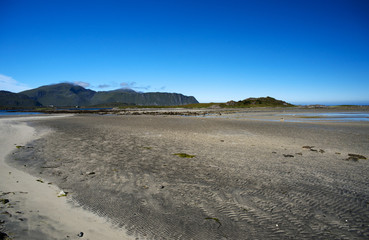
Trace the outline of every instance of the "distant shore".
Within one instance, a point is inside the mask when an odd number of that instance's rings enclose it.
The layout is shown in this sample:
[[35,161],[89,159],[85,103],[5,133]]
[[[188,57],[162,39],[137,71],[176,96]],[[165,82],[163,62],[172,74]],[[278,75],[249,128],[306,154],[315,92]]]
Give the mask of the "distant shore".
[[[38,139],[18,148],[14,147],[15,153],[8,156],[7,163],[34,176],[33,183],[46,187],[49,182],[68,193],[65,198],[96,214],[105,217],[117,228],[124,229],[131,238],[146,239],[286,239],[290,238],[307,239],[368,239],[369,211],[367,207],[369,177],[367,173],[369,169],[369,122],[292,122],[280,121],[280,112],[296,113],[312,111],[308,109],[293,108],[275,109],[262,108],[258,109],[209,109],[209,113],[199,112],[193,115],[175,114],[192,110],[177,109],[172,115],[168,109],[130,109],[130,114],[78,114],[65,118],[49,118],[26,121],[38,131],[52,131]],[[248,117],[239,119],[222,117],[236,111]],[[44,226],[37,229],[48,234],[54,231]],[[0,215],[1,220],[11,223],[9,215]],[[3,225],[4,231],[8,231],[12,225]],[[0,203],[3,212],[7,205]],[[5,209],[15,217],[12,209]],[[350,110],[341,107],[338,112]],[[3,199],[5,190],[0,189]],[[89,234],[88,239],[97,239]],[[30,209],[15,210],[24,212]]]
[[31,112],[47,114],[98,114],[102,115],[106,114],[127,115],[167,115],[190,116],[196,116],[216,114],[225,114],[241,112],[297,112],[310,111],[319,112],[326,111],[330,112],[347,111],[369,111],[369,106],[349,105],[332,106],[316,105],[312,105],[289,107],[251,107],[219,108],[216,104],[211,107],[203,108],[168,107],[143,107],[111,108],[107,107],[99,108],[44,108],[27,110],[15,109],[7,111],[16,112]]

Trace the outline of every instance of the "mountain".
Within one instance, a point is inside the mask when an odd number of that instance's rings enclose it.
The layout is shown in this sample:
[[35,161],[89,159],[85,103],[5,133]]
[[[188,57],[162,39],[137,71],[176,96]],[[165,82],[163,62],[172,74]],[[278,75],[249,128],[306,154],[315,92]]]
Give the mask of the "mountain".
[[18,109],[23,108],[21,109],[28,108],[30,109],[36,107],[40,107],[41,105],[39,102],[23,94],[19,94],[6,91],[0,91],[0,109]]
[[247,99],[236,102],[234,101],[230,101],[225,104],[226,106],[235,107],[288,107],[293,106],[293,105],[284,101],[273,98],[268,96],[269,97],[251,98],[247,98]]
[[94,96],[95,92],[91,90],[88,90],[80,86],[67,83],[61,83],[59,84],[49,85],[21,92],[21,94],[24,94],[40,102],[44,106],[51,106],[49,105],[58,106],[77,106],[83,105],[81,106],[89,105],[89,100]]
[[106,91],[96,92],[92,90],[86,89],[80,86],[66,83],[57,84],[44,86],[34,89],[21,92],[23,94],[39,102],[44,106],[49,106],[51,105],[60,107],[63,106],[79,106],[114,105],[124,104],[127,105],[163,106],[169,106],[190,104],[199,102],[195,98],[176,93],[164,93],[158,92],[140,93],[130,89],[121,89],[110,91]]
[[96,105],[104,103],[106,104],[113,103],[125,103],[133,105],[152,106],[157,106],[184,105],[194,103],[198,103],[194,97],[190,97],[175,93],[163,93],[159,92],[139,93],[132,90],[130,91],[121,91],[110,91],[98,92],[92,97],[91,101],[91,105]]

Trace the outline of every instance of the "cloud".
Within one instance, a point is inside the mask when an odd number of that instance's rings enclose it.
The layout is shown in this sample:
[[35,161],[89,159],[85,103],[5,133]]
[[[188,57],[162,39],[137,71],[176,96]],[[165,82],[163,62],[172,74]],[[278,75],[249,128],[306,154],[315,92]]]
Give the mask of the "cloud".
[[101,84],[97,86],[99,87],[97,88],[107,88],[111,86],[107,84]]
[[131,89],[134,88],[135,84],[136,86],[136,82],[124,82],[120,83],[120,86],[123,88],[127,88]]
[[14,92],[20,92],[31,88],[27,86],[28,85],[19,82],[12,78],[12,77],[1,74],[0,75],[0,90],[4,90]]
[[136,82],[124,82],[120,83],[120,86],[123,88],[131,89],[142,90],[148,90],[152,87],[150,85],[144,86],[136,86]]
[[90,86],[90,84],[86,82],[79,81],[76,81],[72,83],[74,84],[85,88]]

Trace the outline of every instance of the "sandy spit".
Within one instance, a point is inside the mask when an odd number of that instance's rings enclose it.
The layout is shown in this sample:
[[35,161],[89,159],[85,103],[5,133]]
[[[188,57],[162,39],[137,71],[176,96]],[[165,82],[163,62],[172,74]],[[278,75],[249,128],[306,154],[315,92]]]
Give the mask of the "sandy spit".
[[[0,199],[3,200],[0,204],[0,231],[7,234],[12,239],[123,239],[132,239],[132,237],[128,237],[122,229],[115,228],[104,218],[85,210],[65,197],[57,197],[61,190],[56,185],[45,182],[39,177],[32,176],[25,172],[14,168],[5,163],[5,157],[16,149],[21,148],[31,141],[52,133],[48,131],[37,132],[34,128],[26,124],[25,121],[31,121],[45,118],[46,117],[27,117],[23,118],[10,118],[0,119]],[[49,118],[63,118],[66,116],[54,116]]]

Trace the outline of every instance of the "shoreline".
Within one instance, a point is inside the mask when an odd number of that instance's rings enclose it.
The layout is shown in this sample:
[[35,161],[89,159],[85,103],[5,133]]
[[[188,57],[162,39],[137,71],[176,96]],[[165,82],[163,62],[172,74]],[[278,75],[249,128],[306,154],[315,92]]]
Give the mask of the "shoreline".
[[5,158],[15,150],[17,146],[23,146],[47,133],[39,133],[33,128],[26,124],[25,121],[40,119],[44,117],[28,117],[25,118],[0,119],[1,140],[0,169],[0,199],[7,199],[8,203],[1,203],[2,220],[1,231],[6,233],[12,239],[79,239],[78,235],[82,232],[86,239],[134,239],[127,236],[124,231],[115,227],[104,218],[85,210],[71,201],[64,197],[57,197],[61,190],[55,185],[41,182],[40,178],[28,174],[5,163]]
[[272,112],[343,112],[357,112],[355,111],[369,112],[369,106],[367,105],[362,106],[358,105],[346,106],[314,106],[316,105],[308,106],[280,107],[262,107],[228,108],[223,108],[215,106],[206,108],[190,108],[172,107],[151,107],[129,108],[97,108],[91,109],[85,108],[77,109],[52,109],[30,110],[19,110],[20,113],[24,112],[34,112],[47,115],[50,114],[97,114],[104,115],[108,114],[121,115],[161,115],[194,116],[215,115],[224,114],[245,113]]

